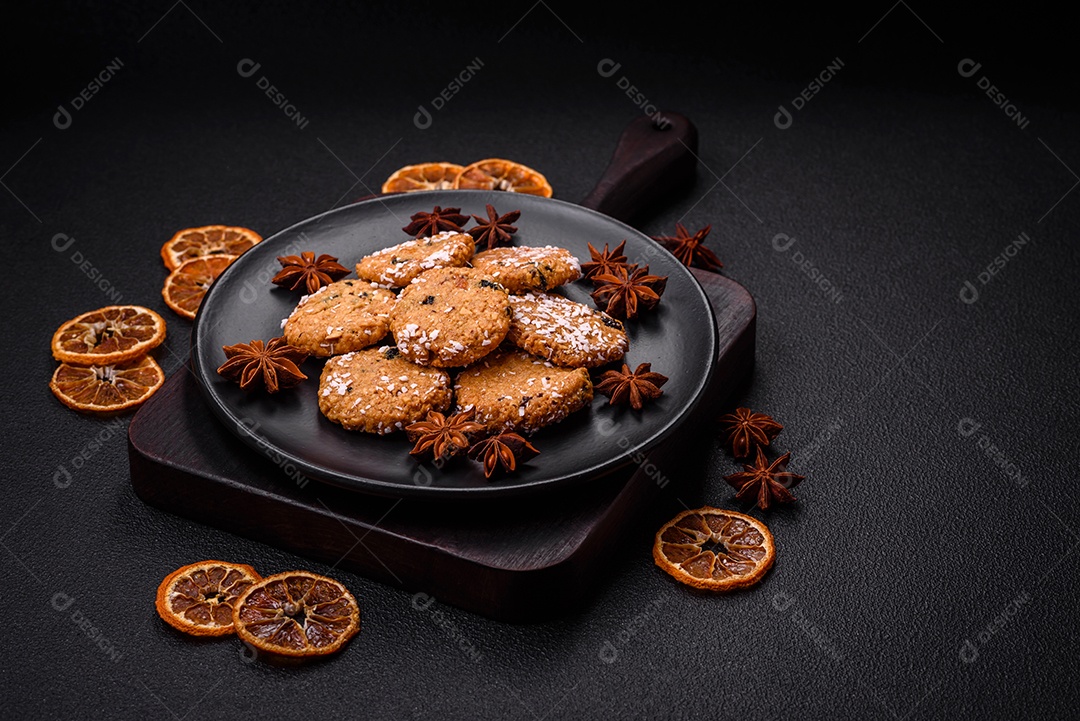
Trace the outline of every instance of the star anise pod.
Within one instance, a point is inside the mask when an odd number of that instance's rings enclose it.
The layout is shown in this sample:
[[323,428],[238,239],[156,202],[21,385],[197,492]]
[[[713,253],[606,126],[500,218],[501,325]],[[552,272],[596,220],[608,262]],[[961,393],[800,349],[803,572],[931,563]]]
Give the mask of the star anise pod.
[[225,363],[218,368],[218,373],[230,380],[238,383],[242,389],[248,390],[262,384],[270,394],[294,386],[308,377],[299,370],[299,365],[308,357],[307,353],[287,343],[283,337],[276,337],[265,343],[261,340],[222,347],[227,359]]
[[754,444],[768,446],[784,427],[767,414],[755,413],[750,408],[737,408],[734,412],[723,416],[718,421],[726,425],[729,432],[728,440],[732,447],[733,455],[739,459],[748,456]]
[[412,222],[402,228],[403,231],[417,238],[431,236],[446,231],[454,231],[458,232],[462,230],[461,226],[468,221],[468,217],[460,213],[460,208],[435,206],[432,212],[419,212],[409,216]]
[[430,452],[435,459],[447,459],[470,447],[467,434],[482,430],[485,426],[472,421],[475,411],[471,410],[467,412],[454,414],[448,417],[438,411],[429,411],[425,421],[414,422],[405,428],[410,440],[415,442],[414,448],[410,451],[410,455],[420,456]]
[[472,216],[477,225],[467,231],[475,239],[478,246],[484,246],[488,249],[494,248],[500,245],[508,244],[513,234],[517,232],[517,227],[511,224],[517,221],[521,214],[519,210],[512,211],[500,217],[492,205],[486,204],[486,211],[488,216],[487,220],[477,215]]
[[592,299],[609,315],[620,318],[631,319],[635,318],[641,310],[650,310],[658,304],[666,286],[667,276],[649,275],[649,265],[642,268],[613,267],[611,272],[597,275],[591,279],[599,286],[592,292]]
[[595,387],[597,391],[610,397],[610,405],[627,402],[636,410],[641,410],[645,402],[654,400],[662,395],[661,387],[669,378],[659,373],[651,372],[651,363],[640,364],[635,371],[631,373],[628,365],[624,363],[621,371],[607,371],[601,374]]
[[500,464],[504,472],[515,471],[517,458],[525,460],[539,454],[539,451],[520,435],[510,432],[504,432],[484,439],[472,446],[468,452],[469,457],[478,460],[482,459],[486,478],[490,478],[496,471]]
[[737,490],[736,498],[741,499],[756,496],[756,503],[763,510],[767,509],[772,502],[789,503],[797,500],[789,489],[797,485],[805,477],[784,471],[791,454],[789,452],[774,460],[770,465],[759,445],[754,466],[744,464],[744,471],[724,477],[726,481]]
[[580,265],[585,278],[594,278],[598,275],[609,274],[617,267],[629,268],[633,266],[627,263],[627,258],[623,253],[626,241],[624,239],[615,249],[610,251],[606,242],[603,251],[599,251],[589,243],[588,247],[592,260]]
[[336,257],[326,254],[321,254],[316,258],[315,253],[305,251],[298,256],[294,255],[277,257],[278,262],[282,265],[282,269],[270,281],[275,284],[295,291],[303,285],[309,295],[322,287],[342,278],[351,271],[339,264]]
[[710,224],[692,234],[681,223],[676,222],[676,236],[658,236],[653,238],[671,252],[682,263],[688,267],[695,265],[713,271],[721,269],[723,265],[713,251],[704,245],[704,241],[712,229]]

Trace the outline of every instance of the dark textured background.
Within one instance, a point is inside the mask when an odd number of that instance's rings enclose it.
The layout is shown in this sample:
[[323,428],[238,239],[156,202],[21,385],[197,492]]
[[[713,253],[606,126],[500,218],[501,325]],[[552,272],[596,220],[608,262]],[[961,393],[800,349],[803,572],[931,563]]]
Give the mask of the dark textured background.
[[[1047,11],[938,10],[907,3],[866,6],[854,14],[809,7],[792,16],[765,6],[714,20],[681,7],[600,18],[570,3],[411,6],[175,3],[45,5],[4,20],[5,94],[0,147],[0,232],[7,255],[4,453],[5,498],[0,515],[0,601],[6,621],[1,667],[3,716],[105,718],[365,715],[379,718],[716,717],[1071,717],[1077,702],[1077,560],[1075,283],[1080,147],[1067,22]],[[652,234],[713,223],[710,244],[759,302],[757,371],[743,401],[786,424],[776,448],[793,452],[792,470],[806,475],[798,506],[766,514],[780,547],[777,566],[757,589],[723,598],[688,593],[652,566],[648,528],[631,534],[580,615],[534,626],[506,626],[440,605],[414,611],[409,594],[335,570],[362,601],[365,629],[343,654],[329,662],[289,670],[246,661],[236,640],[200,644],[172,633],[154,615],[151,598],[159,579],[180,564],[207,557],[245,560],[265,571],[330,568],[147,508],[130,491],[123,427],[62,409],[48,391],[48,337],[61,321],[108,301],[69,258],[76,249],[129,301],[166,313],[170,339],[159,357],[168,373],[179,371],[189,326],[163,308],[158,246],[178,228],[209,223],[245,224],[265,233],[366,194],[397,166],[425,160],[509,156],[545,171],[561,199],[579,200],[603,170],[619,132],[639,111],[615,83],[623,75],[656,105],[686,113],[701,130],[697,187],[639,225]],[[704,446],[706,477],[686,476],[653,521],[700,502],[732,503],[722,478],[737,466],[714,442]],[[310,122],[299,130],[235,66],[251,57]],[[51,117],[116,56],[125,65],[61,132]],[[421,132],[412,116],[477,56],[485,66]],[[782,131],[772,117],[837,56],[845,67]],[[982,74],[1000,87],[1031,123],[1018,129],[976,86]],[[1022,231],[1031,238],[985,286],[977,277]],[[835,303],[793,261],[798,252],[841,290]],[[984,63],[976,77],[960,78],[956,64],[967,57]],[[611,79],[595,72],[604,57],[623,63]],[[49,247],[58,232],[77,239],[65,254]],[[969,279],[981,295],[969,305],[958,294]],[[783,253],[773,243],[781,232],[797,240]],[[72,474],[67,488],[53,483],[61,465]],[[957,430],[964,418],[981,427],[968,437]],[[77,623],[95,628],[104,651]]]

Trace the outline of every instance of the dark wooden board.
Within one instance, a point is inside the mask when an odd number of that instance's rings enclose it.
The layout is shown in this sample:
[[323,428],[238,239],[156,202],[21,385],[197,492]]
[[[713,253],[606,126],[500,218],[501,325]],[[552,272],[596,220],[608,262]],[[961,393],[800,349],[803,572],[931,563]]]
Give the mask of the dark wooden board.
[[[140,499],[158,508],[344,568],[381,581],[431,595],[444,602],[500,620],[525,621],[565,612],[582,601],[598,574],[598,565],[651,499],[671,488],[675,456],[685,449],[678,436],[651,452],[649,460],[657,468],[670,470],[659,477],[639,469],[526,498],[450,504],[388,499],[345,491],[311,480],[298,483],[270,460],[239,441],[212,417],[191,373],[181,369],[140,410],[129,427],[129,454],[133,487]],[[756,312],[751,297],[740,285],[719,275],[696,271],[716,311],[720,342],[715,380],[691,425],[717,413],[727,395],[745,381],[753,366]]]

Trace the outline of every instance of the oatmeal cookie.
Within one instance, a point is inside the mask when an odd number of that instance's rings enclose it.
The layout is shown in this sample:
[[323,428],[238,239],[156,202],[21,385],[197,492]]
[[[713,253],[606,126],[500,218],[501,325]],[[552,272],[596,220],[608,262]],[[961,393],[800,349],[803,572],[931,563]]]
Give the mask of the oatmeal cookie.
[[425,272],[402,292],[391,314],[390,325],[399,351],[408,359],[419,364],[440,367],[451,367],[468,365],[495,350],[509,329],[511,311],[507,291],[488,275],[471,268],[443,268]]
[[320,378],[319,405],[321,412],[330,420],[348,429],[380,434],[392,433],[426,416],[429,411],[445,411],[451,403],[451,386],[449,376],[442,370],[421,367],[407,361],[391,345],[379,348],[356,351],[330,358],[326,363]]
[[460,267],[467,264],[475,252],[475,243],[471,236],[462,232],[447,231],[432,236],[420,238],[380,250],[361,259],[356,266],[357,277],[390,288],[403,288],[422,273],[431,269],[447,267]]
[[287,342],[315,356],[324,357],[361,349],[379,342],[389,330],[389,316],[397,297],[391,292],[362,280],[343,280],[329,284],[302,298],[293,313],[281,323]]
[[520,350],[503,349],[460,372],[454,386],[459,412],[476,409],[474,420],[493,432],[512,430],[530,432],[561,421],[571,413],[587,406],[593,398],[593,387],[587,370],[583,368],[570,369],[556,367],[549,362]]
[[580,278],[582,274],[579,262],[568,250],[552,246],[537,247],[500,247],[478,253],[472,258],[472,266],[490,275],[514,294],[530,291],[545,291]]
[[597,367],[624,357],[630,343],[624,326],[621,322],[594,308],[552,293],[530,293],[510,296],[512,315],[507,340],[514,345],[563,367]]

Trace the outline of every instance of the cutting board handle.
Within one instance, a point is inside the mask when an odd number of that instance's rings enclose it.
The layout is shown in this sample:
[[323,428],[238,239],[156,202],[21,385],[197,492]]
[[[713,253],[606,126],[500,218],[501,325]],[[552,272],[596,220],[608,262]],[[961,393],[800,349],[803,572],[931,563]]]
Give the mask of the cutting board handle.
[[631,122],[620,138],[608,167],[589,195],[582,201],[582,205],[628,223],[674,190],[680,190],[693,182],[697,161],[698,131],[689,119],[678,113],[663,112],[653,116],[642,116]]

